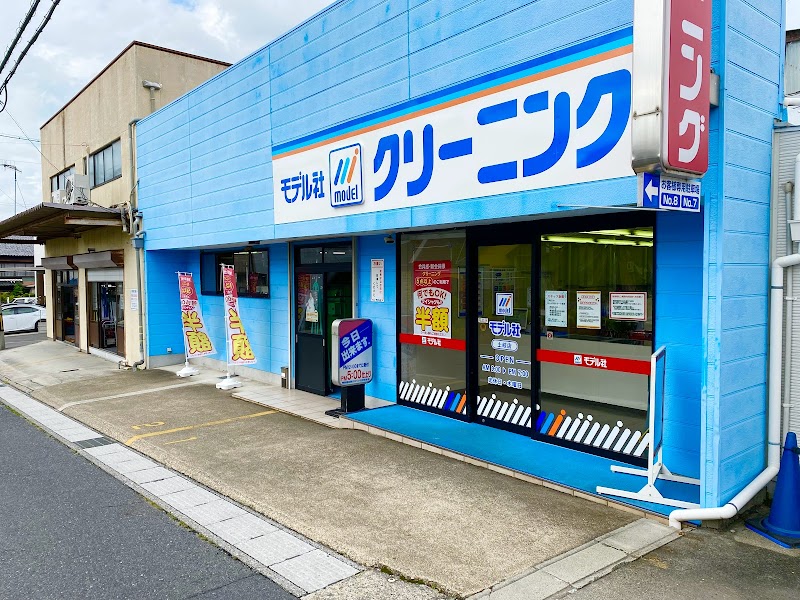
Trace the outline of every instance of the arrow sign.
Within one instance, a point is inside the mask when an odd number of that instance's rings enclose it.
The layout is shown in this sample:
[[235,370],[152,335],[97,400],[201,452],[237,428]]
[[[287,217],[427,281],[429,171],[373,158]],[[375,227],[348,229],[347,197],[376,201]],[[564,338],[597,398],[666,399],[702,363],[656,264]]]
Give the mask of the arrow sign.
[[660,175],[657,173],[643,173],[640,178],[639,182],[641,190],[639,197],[638,205],[644,208],[651,208],[655,209],[659,208]]
[[639,191],[637,205],[643,208],[684,211],[689,212],[700,212],[701,185],[699,181],[692,181],[671,177],[658,173],[645,173],[639,175]]

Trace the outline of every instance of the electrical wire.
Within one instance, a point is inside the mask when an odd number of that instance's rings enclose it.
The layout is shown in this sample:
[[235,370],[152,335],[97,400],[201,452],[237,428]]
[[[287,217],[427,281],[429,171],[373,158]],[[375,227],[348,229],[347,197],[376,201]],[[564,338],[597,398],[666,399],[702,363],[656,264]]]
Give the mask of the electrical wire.
[[31,5],[15,36],[8,48],[0,66],[0,72],[1,74],[9,60],[16,46],[35,13],[41,0],[34,0]]
[[27,141],[31,141],[37,143],[41,143],[40,140],[33,139],[29,139],[24,137],[10,134],[0,133],[0,138],[6,138],[16,140]]
[[11,143],[14,141],[25,141],[32,142],[43,145],[48,146],[63,146],[80,147],[84,147],[88,144],[82,143],[42,143],[39,139],[31,138],[9,134],[0,133],[0,138],[5,138],[11,140],[11,142],[4,142],[0,141],[0,143]]
[[5,92],[6,96],[6,100],[0,107],[0,111],[4,110],[7,106],[8,102],[7,91],[7,86],[22,61],[27,53],[36,41],[44,29],[61,0],[53,0],[51,7],[29,41],[20,53],[14,65],[2,84],[0,84],[0,92]]
[[42,153],[40,148],[36,144],[25,132],[13,116],[8,110],[5,110],[5,114],[8,115],[15,124],[20,131],[42,157],[45,160],[55,169],[58,171],[60,169],[54,164]]

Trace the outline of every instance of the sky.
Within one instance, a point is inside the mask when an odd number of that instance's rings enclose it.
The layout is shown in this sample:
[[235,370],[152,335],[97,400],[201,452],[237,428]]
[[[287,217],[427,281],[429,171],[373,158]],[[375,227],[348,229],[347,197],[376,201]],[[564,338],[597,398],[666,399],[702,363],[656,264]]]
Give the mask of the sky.
[[[0,115],[0,163],[14,164],[18,169],[17,211],[22,211],[41,202],[41,157],[36,147],[27,141],[9,139],[1,135],[27,136],[38,140],[39,128],[132,41],[136,40],[233,63],[266,44],[332,3],[332,0],[62,0],[56,9],[52,19],[23,61],[8,87],[8,106]],[[4,55],[30,5],[32,0],[2,0],[3,7],[0,22],[0,49]],[[0,167],[0,220],[13,215],[14,171]],[[52,0],[42,0],[37,12],[17,49],[22,48],[51,5]],[[800,28],[800,0],[787,0],[787,29]]]
[[[8,106],[0,115],[0,134],[29,137],[38,140],[40,127],[131,42],[136,40],[232,63],[236,62],[294,27],[334,2],[327,0],[61,0],[45,29],[23,60],[8,86]],[[18,169],[17,212],[41,203],[41,157],[37,148],[28,141],[0,137],[0,163],[14,164]],[[32,2],[28,0],[2,0],[2,17],[0,21],[0,59],[4,56]],[[0,167],[0,221],[13,215],[14,170]],[[51,6],[52,0],[42,0],[34,17],[17,47],[17,53],[24,46]],[[1,84],[16,58],[16,53],[0,77]]]

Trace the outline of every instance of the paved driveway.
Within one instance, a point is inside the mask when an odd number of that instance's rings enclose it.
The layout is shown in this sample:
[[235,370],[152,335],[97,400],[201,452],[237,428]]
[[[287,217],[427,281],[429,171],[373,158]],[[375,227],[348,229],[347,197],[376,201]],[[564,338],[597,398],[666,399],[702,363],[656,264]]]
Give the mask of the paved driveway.
[[407,577],[425,581],[460,595],[474,593],[635,520],[637,516],[360,431],[332,429],[237,399],[214,388],[215,374],[205,380],[183,381],[164,371],[130,372],[111,370],[87,361],[77,363],[79,371],[68,371],[55,355],[48,361],[59,376],[28,372],[42,366],[26,367],[25,353],[43,355],[32,346],[13,353],[15,375],[35,384],[32,394],[39,399],[223,493],[314,540],[368,566],[385,566]]

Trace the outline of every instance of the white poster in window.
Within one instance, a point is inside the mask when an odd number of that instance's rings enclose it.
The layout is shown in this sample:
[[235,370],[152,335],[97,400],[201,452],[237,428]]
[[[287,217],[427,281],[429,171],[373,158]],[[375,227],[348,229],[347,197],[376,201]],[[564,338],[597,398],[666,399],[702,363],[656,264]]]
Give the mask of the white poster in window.
[[576,293],[577,297],[577,328],[597,329],[601,329],[601,292],[589,291],[580,291]]
[[609,318],[616,320],[647,321],[647,292],[611,292],[609,295]]
[[385,298],[384,293],[385,281],[384,272],[385,274],[384,263],[384,259],[371,259],[371,301],[376,302],[384,302]]
[[568,295],[567,291],[559,291],[545,290],[545,327],[567,327],[567,313]]

